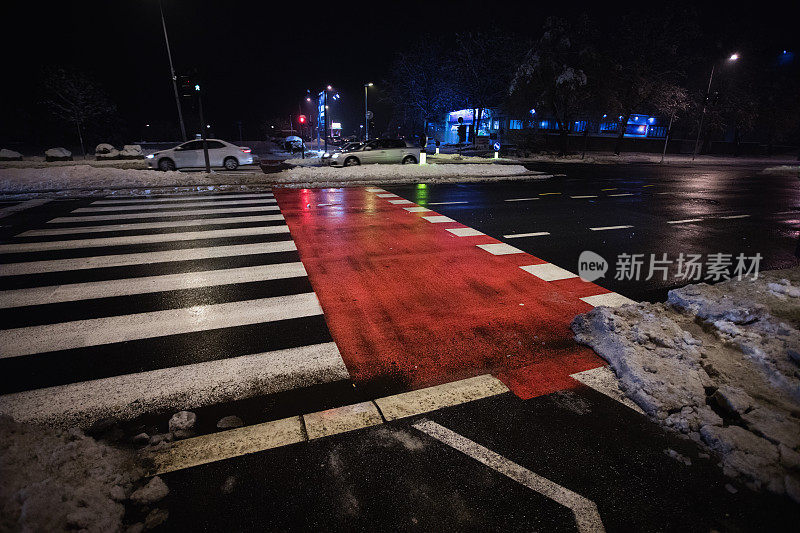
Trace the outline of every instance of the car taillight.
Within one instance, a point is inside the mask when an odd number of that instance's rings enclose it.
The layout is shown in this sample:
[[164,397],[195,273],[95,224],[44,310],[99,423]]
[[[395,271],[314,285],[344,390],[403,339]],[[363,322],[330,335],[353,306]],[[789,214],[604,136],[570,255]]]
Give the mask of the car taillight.
[[244,153],[250,153],[251,151],[251,149],[249,148],[240,148],[240,150]]

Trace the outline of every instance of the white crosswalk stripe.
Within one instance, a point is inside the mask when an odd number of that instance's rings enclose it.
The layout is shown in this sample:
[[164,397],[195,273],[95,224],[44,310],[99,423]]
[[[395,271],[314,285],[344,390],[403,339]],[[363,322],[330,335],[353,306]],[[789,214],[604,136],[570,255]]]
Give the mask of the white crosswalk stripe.
[[[323,311],[272,192],[178,197],[106,198],[0,243],[0,260],[13,261],[0,267],[0,280],[4,280],[0,294],[0,374],[0,413],[47,424],[87,426],[101,418],[131,419],[155,411],[189,409],[349,379],[349,375],[323,317]],[[211,247],[208,239],[226,239]],[[253,227],[234,227],[230,224],[246,224]]]

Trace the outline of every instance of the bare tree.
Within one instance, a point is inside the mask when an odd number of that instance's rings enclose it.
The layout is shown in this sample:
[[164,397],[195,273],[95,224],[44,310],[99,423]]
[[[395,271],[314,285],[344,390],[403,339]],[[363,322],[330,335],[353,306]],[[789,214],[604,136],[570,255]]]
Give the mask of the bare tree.
[[52,68],[45,71],[43,79],[43,85],[45,92],[44,103],[49,106],[56,116],[75,125],[81,147],[82,155],[85,159],[86,153],[84,142],[84,131],[92,122],[107,119],[116,113],[116,107],[109,100],[106,95],[93,81],[83,74],[77,71],[63,68]]

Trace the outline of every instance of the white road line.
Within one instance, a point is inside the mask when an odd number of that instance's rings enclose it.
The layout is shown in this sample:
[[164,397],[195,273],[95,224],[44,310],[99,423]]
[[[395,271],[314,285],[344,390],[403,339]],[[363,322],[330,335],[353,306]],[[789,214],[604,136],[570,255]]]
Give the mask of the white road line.
[[145,196],[133,199],[128,198],[122,199],[105,199],[92,202],[91,205],[119,205],[149,203],[173,202],[177,200],[195,201],[198,200],[209,200],[213,201],[220,200],[246,199],[265,198],[274,198],[273,193],[252,193],[250,194],[233,194],[227,195],[217,194],[195,195],[174,195],[170,197],[156,198],[151,198]]
[[403,209],[411,213],[426,212],[432,211],[432,210],[425,207],[408,207]]
[[0,330],[0,359],[53,351],[93,346],[172,335],[297,318],[323,314],[315,293],[311,292],[292,295],[226,303],[194,306],[190,308],[174,309],[43,325]]
[[609,230],[624,229],[631,228],[634,226],[630,225],[621,225],[617,226],[597,227],[593,227],[589,228],[590,230],[595,231],[604,231]]
[[386,192],[383,189],[374,187],[369,187],[365,189],[368,192]]
[[540,200],[540,198],[538,197],[532,197],[528,198],[518,198],[506,199],[503,201],[510,202],[529,201],[536,200]]
[[169,448],[144,453],[152,466],[149,474],[158,475],[231,458],[297,443],[304,442],[306,438],[302,420],[298,415],[288,418],[201,436],[173,442]]
[[559,195],[563,193],[559,192],[546,192],[544,193],[540,193],[540,196],[553,195]]
[[455,222],[454,220],[446,216],[436,215],[438,216],[427,216],[421,217],[425,220],[432,223],[438,223]]
[[390,421],[426,413],[439,409],[505,393],[510,391],[501,381],[491,375],[487,374],[466,379],[377,399],[375,402],[386,420]]
[[641,414],[645,414],[641,408],[626,396],[620,388],[616,378],[613,372],[609,366],[602,366],[596,368],[570,375],[570,377]]
[[792,215],[800,215],[800,211],[792,210],[788,210],[790,211],[783,211],[774,213],[774,214],[779,215],[791,214]]
[[495,243],[491,244],[481,244],[476,246],[494,255],[504,255],[521,253],[525,253],[525,252],[508,244],[504,243]]
[[53,223],[92,222],[107,220],[120,220],[165,217],[172,217],[217,214],[226,214],[252,212],[267,212],[280,210],[277,205],[270,205],[268,206],[230,207],[171,211],[138,213],[111,214],[88,216],[75,216],[59,217],[48,222]]
[[583,297],[579,299],[595,307],[599,306],[618,307],[622,305],[631,304],[635,304],[636,302],[617,293],[612,292],[603,294]]
[[31,422],[50,425],[87,427],[99,419],[111,417],[117,420],[129,420],[145,413],[163,410],[191,409],[226,402],[346,379],[350,377],[335,343],[330,342],[161,369],[9,394],[2,396],[0,412],[22,422]]
[[31,230],[21,233],[17,237],[73,234],[78,233],[92,233],[114,231],[123,231],[177,227],[242,223],[266,222],[284,220],[283,214],[273,214],[271,215],[256,215],[237,217],[229,217],[208,219],[174,220],[159,222],[148,222],[91,226],[82,227],[50,228]]
[[151,210],[177,208],[192,207],[238,206],[256,204],[274,204],[278,202],[274,199],[268,199],[263,199],[238,200],[226,201],[221,201],[217,200],[167,203],[156,205],[127,205],[96,207],[88,207],[76,209],[72,212],[74,213],[110,212],[128,210]]
[[700,218],[695,218],[691,219],[686,219],[670,221],[667,221],[668,224],[678,224],[691,223],[700,222],[704,219]]
[[398,196],[398,195],[391,193],[385,193],[381,194],[377,194],[377,197],[384,198],[397,198]]
[[234,237],[285,233],[289,232],[288,226],[284,225],[266,226],[244,228],[219,229],[202,231],[139,235],[58,241],[52,241],[6,244],[0,245],[0,254],[67,249],[130,245],[135,244],[170,242]]
[[513,234],[503,235],[503,237],[508,239],[529,237],[544,236],[550,235],[550,232],[530,232],[532,233],[527,233]]
[[427,420],[422,420],[412,426],[447,445],[545,497],[571,510],[575,518],[578,531],[582,533],[599,533],[605,531],[596,503],[521,466],[479,444],[464,437],[434,422]]
[[296,251],[296,246],[292,240],[252,244],[171,250],[156,252],[148,252],[86,257],[55,260],[50,260],[4,264],[0,270],[0,274],[6,276],[61,271],[77,270],[160,263],[167,262],[196,260],[225,257],[292,251]]
[[450,201],[448,202],[429,202],[425,205],[446,205],[465,204],[469,202],[465,201]]
[[309,440],[311,440],[382,424],[384,420],[373,401],[369,401],[303,415],[305,426]]
[[110,280],[0,291],[0,308],[4,309],[24,306],[141,294],[187,289],[300,277],[308,275],[301,262],[293,262],[228,269]]
[[577,196],[572,196],[569,198],[576,199],[595,198],[599,197],[596,195],[579,195]]
[[43,205],[50,202],[52,199],[31,199],[33,200],[24,201],[17,204],[0,209],[0,219],[17,213],[22,211]]
[[553,281],[578,277],[577,275],[567,270],[550,263],[544,263],[544,264],[520,266],[521,269],[545,281]]
[[741,215],[721,216],[717,218],[724,219],[738,219],[747,218],[751,216],[752,215],[747,214],[743,214]]
[[610,194],[607,196],[612,197],[617,197],[632,196],[635,194],[633,193],[619,193],[615,194]]
[[486,234],[479,231],[468,227],[463,228],[449,228],[445,230],[449,232],[458,237],[484,236]]
[[399,199],[395,200],[389,200],[389,203],[397,205],[402,205],[413,204],[414,202],[404,199]]

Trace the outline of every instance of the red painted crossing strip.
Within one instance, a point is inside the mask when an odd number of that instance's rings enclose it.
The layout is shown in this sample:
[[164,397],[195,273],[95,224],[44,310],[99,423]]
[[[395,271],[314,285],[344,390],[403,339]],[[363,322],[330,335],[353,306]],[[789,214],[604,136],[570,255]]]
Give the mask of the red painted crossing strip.
[[526,253],[493,255],[475,245],[500,242],[486,235],[459,237],[445,230],[464,226],[455,222],[431,223],[422,217],[437,216],[437,212],[407,212],[408,204],[394,204],[362,188],[299,190],[277,189],[273,190],[348,370],[356,383],[367,384],[388,380],[407,389],[416,389],[492,372],[523,399],[570,387],[577,383],[568,375],[604,364],[591,350],[576,344],[569,326],[574,316],[591,308],[578,297],[608,292],[598,286],[575,279],[545,282],[518,267],[545,262]]

